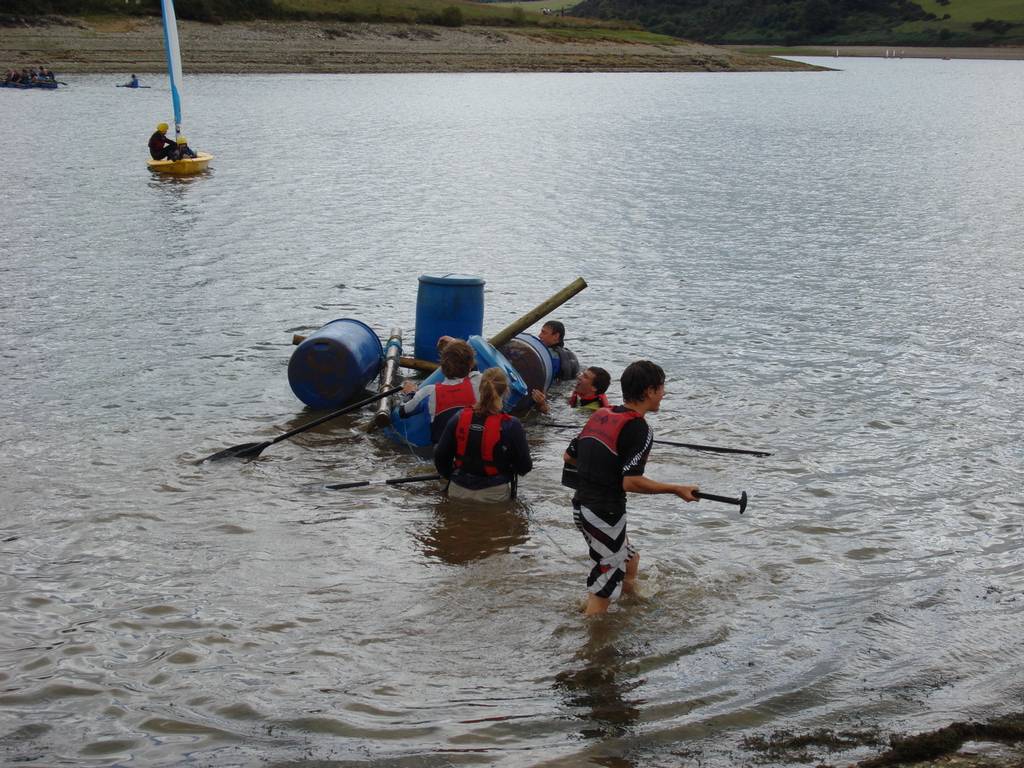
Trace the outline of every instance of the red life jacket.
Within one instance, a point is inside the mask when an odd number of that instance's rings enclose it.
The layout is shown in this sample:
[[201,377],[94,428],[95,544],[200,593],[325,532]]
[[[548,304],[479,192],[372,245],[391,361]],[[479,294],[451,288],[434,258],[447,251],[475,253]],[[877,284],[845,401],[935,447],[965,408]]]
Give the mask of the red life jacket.
[[476,396],[470,378],[466,377],[459,384],[434,384],[434,399],[435,405],[434,418],[449,410],[462,407],[472,407],[476,402]]
[[603,407],[596,411],[590,418],[579,436],[580,441],[590,437],[602,443],[612,454],[617,456],[617,440],[622,430],[628,422],[636,418],[644,418],[638,412],[630,410],[615,412],[609,407]]
[[[454,466],[463,469],[470,474],[494,476],[501,473],[494,463],[494,451],[500,441],[502,424],[512,418],[504,413],[483,417],[475,414],[471,407],[465,407],[459,415],[455,430],[456,440]],[[472,429],[473,426],[482,424],[482,429]]]

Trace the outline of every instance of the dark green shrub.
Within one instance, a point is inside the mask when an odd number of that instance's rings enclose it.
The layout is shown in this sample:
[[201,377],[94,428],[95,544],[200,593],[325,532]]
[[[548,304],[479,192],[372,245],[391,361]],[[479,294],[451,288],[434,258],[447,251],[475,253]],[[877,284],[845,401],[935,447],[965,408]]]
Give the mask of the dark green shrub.
[[450,27],[454,28],[463,26],[464,20],[462,10],[456,6],[447,6],[439,14],[437,23],[441,26]]

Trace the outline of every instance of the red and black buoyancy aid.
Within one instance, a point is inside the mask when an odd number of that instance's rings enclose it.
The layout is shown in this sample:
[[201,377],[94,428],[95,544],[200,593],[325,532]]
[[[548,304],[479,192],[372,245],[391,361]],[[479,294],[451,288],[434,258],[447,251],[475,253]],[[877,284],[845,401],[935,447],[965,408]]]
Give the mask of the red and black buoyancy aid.
[[493,476],[501,474],[494,462],[495,449],[500,441],[502,424],[512,418],[505,413],[485,416],[473,413],[472,407],[465,407],[459,415],[455,431],[455,453],[454,466],[469,474]]
[[471,379],[467,377],[457,384],[434,384],[434,418],[449,410],[465,407],[471,408],[476,402],[476,395],[473,388]]
[[622,430],[628,422],[636,418],[643,418],[641,414],[629,409],[619,412],[614,411],[611,407],[602,407],[591,416],[579,436],[579,444],[581,445],[585,439],[597,439],[613,455],[617,456],[617,440]]

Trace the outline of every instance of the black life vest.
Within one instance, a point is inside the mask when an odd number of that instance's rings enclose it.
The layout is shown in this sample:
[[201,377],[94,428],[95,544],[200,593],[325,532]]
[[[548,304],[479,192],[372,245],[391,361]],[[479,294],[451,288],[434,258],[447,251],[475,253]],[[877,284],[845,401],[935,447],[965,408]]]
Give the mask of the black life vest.
[[485,416],[475,414],[472,409],[467,407],[459,415],[455,430],[455,453],[454,466],[469,474],[494,476],[502,473],[494,462],[495,449],[500,441],[502,424],[512,418],[505,413]]

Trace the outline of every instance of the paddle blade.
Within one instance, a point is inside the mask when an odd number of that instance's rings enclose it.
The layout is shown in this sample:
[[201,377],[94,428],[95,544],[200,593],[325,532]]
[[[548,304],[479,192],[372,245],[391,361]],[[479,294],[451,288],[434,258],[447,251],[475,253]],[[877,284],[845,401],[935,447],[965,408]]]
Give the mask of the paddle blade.
[[747,504],[747,494],[745,490],[741,493],[739,509],[739,514],[743,514],[746,508]]
[[271,444],[270,440],[258,443],[255,442],[236,445],[218,452],[196,462],[196,464],[200,464],[230,458],[253,458],[257,456],[267,447]]

